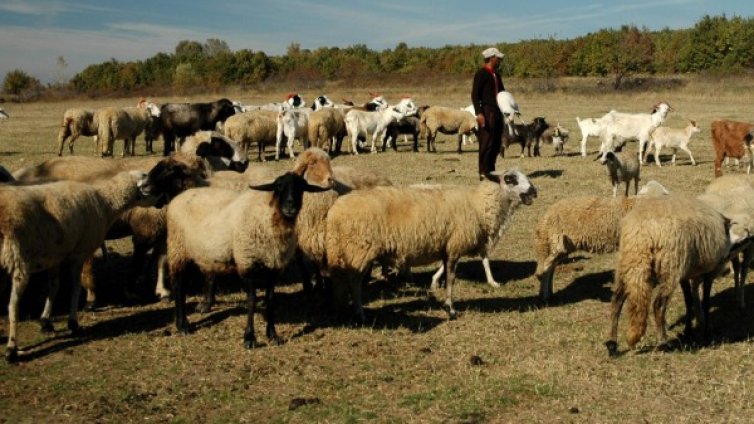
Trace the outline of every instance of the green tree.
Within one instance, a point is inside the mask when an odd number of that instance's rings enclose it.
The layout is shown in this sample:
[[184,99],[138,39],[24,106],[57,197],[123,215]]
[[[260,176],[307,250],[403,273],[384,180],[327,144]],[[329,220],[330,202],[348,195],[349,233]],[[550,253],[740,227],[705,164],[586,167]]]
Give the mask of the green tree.
[[15,69],[7,73],[4,79],[3,86],[3,92],[14,95],[20,95],[34,90],[38,90],[41,88],[41,84],[39,80],[29,75],[21,69]]

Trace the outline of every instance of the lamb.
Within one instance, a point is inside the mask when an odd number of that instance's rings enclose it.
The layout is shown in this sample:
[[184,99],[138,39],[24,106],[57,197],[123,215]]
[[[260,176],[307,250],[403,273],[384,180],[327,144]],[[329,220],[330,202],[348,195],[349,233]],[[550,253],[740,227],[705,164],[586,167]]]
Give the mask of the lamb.
[[[654,301],[654,311],[657,334],[661,347],[667,342],[665,323],[665,312],[669,298],[677,285],[682,284],[686,294],[688,290],[688,280],[704,280],[705,294],[727,259],[731,246],[750,234],[740,234],[736,223],[731,223],[721,214],[701,201],[680,196],[667,196],[659,198],[645,199],[637,204],[622,220],[620,235],[620,250],[615,275],[614,292],[611,305],[611,318],[610,335],[606,345],[610,355],[617,355],[617,330],[620,313],[624,302],[628,298],[630,320],[627,338],[629,348],[633,348],[646,330],[646,323],[653,287],[657,287],[658,292]],[[691,331],[689,306],[690,300],[687,294],[687,311],[686,330]],[[702,315],[708,316],[708,296],[705,296],[705,310]]]
[[327,215],[326,234],[326,245],[328,272],[336,284],[346,284],[350,289],[357,318],[364,323],[365,317],[361,302],[361,283],[375,259],[402,270],[407,266],[422,265],[442,260],[446,271],[447,296],[444,307],[452,320],[458,316],[452,304],[452,292],[457,262],[462,256],[482,253],[491,238],[496,237],[514,206],[522,202],[529,206],[538,193],[524,174],[517,170],[511,170],[500,176],[498,181],[486,179],[475,188],[465,187],[378,187],[366,190],[358,190],[337,199]]
[[452,108],[439,106],[433,106],[423,111],[420,121],[422,132],[426,135],[428,152],[436,151],[435,140],[438,132],[445,134],[458,134],[458,153],[461,153],[462,135],[476,134],[477,129],[477,124],[476,117],[464,111]]
[[254,318],[256,299],[254,278],[260,276],[266,288],[266,337],[273,343],[278,343],[279,339],[275,330],[273,295],[276,272],[282,270],[293,257],[296,247],[295,222],[301,208],[304,192],[324,191],[328,189],[310,185],[299,175],[288,172],[269,184],[256,186],[240,195],[237,191],[212,188],[201,188],[187,191],[175,198],[168,207],[167,215],[168,231],[168,265],[173,286],[176,309],[176,327],[179,332],[189,333],[191,328],[186,317],[183,280],[191,270],[199,270],[211,283],[217,274],[235,274],[248,280],[248,308],[247,323],[244,335],[244,343],[247,348],[255,347],[257,343],[254,331]]
[[224,126],[224,135],[240,144],[242,148],[248,152],[249,148],[252,144],[256,143],[258,147],[258,161],[262,162],[267,161],[263,154],[265,146],[275,144],[277,135],[277,112],[265,110],[256,110],[236,115],[228,119]]
[[668,195],[668,191],[660,184],[655,181],[649,181],[639,192],[638,197],[606,198],[598,196],[585,196],[564,198],[551,205],[535,226],[535,240],[534,244],[537,266],[535,274],[540,282],[539,297],[545,302],[549,301],[553,293],[553,283],[555,268],[561,262],[572,252],[580,250],[595,254],[611,253],[618,250],[621,218],[632,209],[640,198]]
[[210,103],[166,103],[161,106],[160,127],[163,136],[164,144],[163,156],[168,156],[175,148],[174,144],[177,139],[182,140],[186,137],[200,130],[215,130],[218,123],[222,123],[237,112],[231,100],[224,98]]
[[662,147],[668,147],[673,150],[672,163],[675,166],[676,156],[676,152],[679,148],[684,151],[689,155],[692,165],[697,165],[688,147],[691,137],[695,134],[701,132],[695,120],[690,120],[688,125],[684,128],[680,129],[665,127],[657,127],[650,135],[650,142],[649,146],[644,154],[644,161],[646,161],[651,147],[654,146],[655,150],[654,156],[657,166],[661,167],[659,155]]
[[70,108],[65,111],[58,136],[58,156],[62,156],[63,147],[67,138],[70,137],[69,144],[69,150],[70,154],[74,154],[73,143],[81,136],[94,137],[94,149],[97,154],[97,141],[98,129],[94,119],[94,113],[89,110],[77,108]]
[[0,231],[0,265],[11,278],[12,284],[9,308],[9,329],[6,358],[10,362],[17,360],[18,354],[16,331],[19,300],[28,282],[31,273],[48,271],[50,289],[41,319],[43,330],[53,330],[49,321],[53,299],[56,295],[59,272],[73,281],[68,326],[73,334],[78,334],[79,328],[77,316],[82,263],[100,246],[111,223],[126,209],[135,205],[147,205],[155,202],[159,193],[156,188],[159,183],[143,172],[133,171],[118,174],[111,179],[100,181],[93,185],[77,182],[67,181],[36,185],[16,186],[4,186],[0,188],[0,213],[4,218]]
[[601,142],[600,152],[614,151],[628,140],[637,139],[639,144],[638,155],[639,164],[644,164],[642,156],[646,144],[649,140],[650,134],[659,126],[664,122],[668,112],[673,110],[667,102],[660,102],[654,106],[651,114],[643,113],[636,113],[634,114],[611,111],[602,118],[602,130],[600,134]]
[[628,196],[629,189],[631,181],[633,180],[635,189],[635,195],[638,191],[638,184],[640,177],[640,168],[639,161],[626,153],[617,153],[609,151],[598,156],[599,161],[606,166],[606,172],[610,179],[613,189],[613,197],[617,197],[617,189],[621,182],[625,182],[626,185],[625,196]]
[[340,147],[343,139],[347,135],[347,131],[345,123],[345,116],[343,110],[338,108],[324,108],[312,113],[309,118],[308,129],[307,131],[310,139],[311,146],[321,148],[325,148],[325,143],[327,143],[327,148],[328,153],[332,154],[340,151]]
[[105,108],[95,111],[94,118],[98,131],[98,139],[102,144],[102,156],[112,156],[113,152],[113,142],[117,139],[124,139],[123,157],[128,153],[133,157],[136,137],[144,131],[151,121],[160,117],[160,108],[153,103],[149,103],[146,108],[134,107],[119,108],[111,107]]

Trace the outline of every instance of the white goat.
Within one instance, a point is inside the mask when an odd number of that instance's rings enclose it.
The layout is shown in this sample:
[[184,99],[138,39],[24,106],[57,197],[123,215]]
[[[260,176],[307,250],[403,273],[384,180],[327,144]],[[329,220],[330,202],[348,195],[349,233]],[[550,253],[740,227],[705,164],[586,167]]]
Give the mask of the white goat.
[[[576,116],[576,120],[581,132],[582,136],[581,143],[580,142],[581,150],[581,154],[583,158],[587,155],[586,150],[586,143],[589,136],[595,137],[599,137],[602,131],[603,125],[603,118],[609,115],[605,115],[600,118],[585,118],[583,120]],[[611,111],[611,113],[615,111]]]
[[[469,105],[465,107],[460,109],[469,113],[473,116],[476,117],[473,105]],[[464,134],[462,136],[462,144],[465,145],[468,143],[471,143],[471,137]]]
[[673,151],[672,160],[671,164],[675,165],[677,149],[681,149],[689,155],[692,165],[697,165],[688,147],[691,137],[695,134],[701,132],[695,120],[690,120],[688,125],[682,129],[663,127],[656,128],[650,135],[650,144],[644,155],[645,162],[652,146],[654,145],[654,156],[657,166],[662,166],[658,155],[663,147],[670,147]]
[[287,139],[286,148],[291,159],[295,159],[295,155],[293,151],[293,145],[294,139],[298,139],[304,147],[308,147],[308,124],[312,109],[306,108],[299,108],[295,109],[281,109],[277,116],[277,126],[275,152],[275,160],[279,160],[280,153],[283,137]]
[[397,121],[402,118],[416,113],[417,109],[413,101],[409,98],[404,98],[395,106],[379,111],[373,112],[353,109],[347,112],[345,120],[348,133],[351,137],[352,141],[352,154],[358,154],[357,148],[358,138],[361,134],[367,135],[372,132],[371,150],[372,154],[376,152],[375,141],[379,137],[380,141],[384,138],[387,127],[391,122]]
[[516,134],[515,129],[513,125],[515,116],[518,116],[521,120],[521,114],[517,103],[511,94],[506,91],[502,91],[497,94],[497,100],[498,106],[502,113],[504,122],[508,127],[508,133],[512,135]]
[[601,118],[603,121],[603,126],[600,134],[601,142],[600,152],[615,151],[618,146],[622,146],[626,141],[635,139],[639,142],[638,159],[643,165],[642,154],[645,146],[649,139],[650,134],[660,125],[664,122],[668,112],[672,110],[669,104],[665,102],[661,102],[655,105],[651,114],[643,113],[638,113],[634,114],[611,111]]

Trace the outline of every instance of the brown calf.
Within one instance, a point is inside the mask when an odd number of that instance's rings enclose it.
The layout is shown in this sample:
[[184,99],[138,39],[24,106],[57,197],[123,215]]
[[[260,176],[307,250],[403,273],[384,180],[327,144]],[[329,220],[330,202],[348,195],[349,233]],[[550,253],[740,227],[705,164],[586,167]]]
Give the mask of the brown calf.
[[747,174],[751,171],[752,163],[751,142],[754,135],[754,124],[725,120],[715,120],[711,125],[712,140],[715,151],[714,170],[715,177],[722,176],[722,163],[725,157],[730,157],[738,159],[744,157],[748,152],[749,156],[747,170]]

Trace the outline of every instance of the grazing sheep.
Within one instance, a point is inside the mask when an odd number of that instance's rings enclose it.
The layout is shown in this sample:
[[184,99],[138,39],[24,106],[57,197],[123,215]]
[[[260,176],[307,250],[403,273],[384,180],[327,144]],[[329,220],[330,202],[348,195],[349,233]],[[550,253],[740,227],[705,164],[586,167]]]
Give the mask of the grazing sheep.
[[451,320],[457,315],[452,302],[452,292],[457,262],[463,256],[483,253],[490,239],[496,237],[514,205],[522,203],[530,205],[538,193],[526,176],[518,170],[511,170],[499,177],[499,181],[484,180],[476,187],[380,187],[364,190],[358,190],[338,198],[327,215],[326,244],[328,271],[334,282],[350,287],[357,318],[364,322],[365,318],[361,302],[361,283],[374,261],[379,260],[385,265],[391,265],[399,269],[441,261],[445,267],[447,292],[445,306]]
[[684,151],[689,155],[692,165],[697,165],[688,147],[691,137],[695,134],[701,132],[695,120],[690,120],[688,125],[684,128],[680,129],[665,127],[657,127],[650,135],[650,143],[644,154],[645,163],[651,147],[654,146],[655,150],[654,156],[657,166],[661,167],[659,155],[662,147],[670,147],[673,151],[672,160],[672,164],[675,165],[676,157],[676,153],[679,148]]
[[243,149],[247,152],[252,144],[257,144],[258,148],[258,161],[262,162],[267,161],[263,154],[266,146],[275,144],[277,135],[277,112],[265,110],[255,110],[253,111],[235,115],[231,117],[226,121],[223,129],[224,135],[240,144]]
[[602,164],[606,166],[606,172],[610,179],[613,189],[613,197],[617,197],[617,189],[621,182],[625,182],[626,185],[625,196],[628,196],[629,189],[631,181],[633,180],[635,189],[635,195],[638,191],[638,184],[640,177],[640,167],[638,159],[633,158],[630,154],[609,151],[601,154],[598,158]]
[[[731,246],[740,240],[735,223],[731,224],[723,215],[701,201],[676,195],[641,200],[622,220],[620,235],[620,248],[618,262],[615,272],[614,294],[612,299],[610,333],[606,346],[610,355],[617,354],[617,334],[619,318],[624,301],[628,300],[630,321],[627,337],[628,348],[633,348],[645,332],[653,286],[657,288],[657,294],[653,303],[657,335],[661,346],[667,342],[665,323],[665,313],[668,301],[676,286],[683,284],[685,292],[689,280],[700,279],[704,281],[705,293],[727,259]],[[687,330],[691,332],[690,313],[687,309]],[[708,295],[703,315],[707,317]]]
[[421,116],[420,121],[422,132],[426,135],[428,152],[436,152],[435,140],[438,133],[449,134],[458,134],[458,153],[461,153],[462,137],[464,135],[476,134],[477,128],[477,124],[476,117],[471,115],[465,111],[447,107],[437,106],[432,106],[424,111]]
[[73,145],[79,136],[83,136],[94,137],[94,149],[97,154],[97,141],[98,129],[94,119],[94,114],[92,111],[78,108],[70,108],[65,111],[58,136],[58,156],[62,156],[63,147],[67,138],[70,137],[69,144],[69,150],[70,154],[74,153]]
[[11,278],[12,284],[9,308],[9,330],[6,357],[8,361],[16,361],[18,353],[16,331],[19,300],[28,282],[31,273],[48,271],[49,291],[41,319],[43,329],[51,330],[52,326],[49,321],[52,305],[57,289],[59,273],[73,281],[68,326],[73,333],[77,333],[79,328],[77,316],[81,269],[84,261],[101,245],[112,222],[126,209],[138,204],[147,205],[156,201],[156,181],[143,172],[134,171],[121,173],[112,178],[93,184],[67,181],[36,185],[10,186],[0,187],[0,215],[4,217],[0,230],[0,265]]
[[163,155],[168,156],[175,148],[174,144],[177,137],[180,140],[200,130],[210,131],[215,130],[218,123],[222,123],[236,113],[236,108],[229,99],[224,98],[210,103],[166,103],[161,106],[160,125],[160,130],[163,136],[164,144]]
[[273,183],[257,186],[239,195],[238,191],[212,188],[201,188],[187,191],[175,198],[168,207],[167,215],[168,229],[168,262],[176,306],[176,326],[179,332],[186,333],[191,331],[185,310],[184,278],[190,271],[200,271],[211,283],[216,275],[233,274],[248,280],[248,311],[244,342],[247,348],[255,347],[254,318],[256,299],[254,277],[260,276],[266,288],[266,337],[275,344],[278,340],[274,325],[274,314],[273,295],[276,273],[284,268],[293,257],[296,247],[295,222],[301,208],[304,193],[328,190],[320,187],[310,185],[299,175],[289,172],[277,178]]
[[540,282],[540,298],[546,302],[553,294],[553,283],[555,268],[561,262],[572,252],[580,250],[595,254],[611,253],[617,251],[620,231],[620,221],[635,205],[639,198],[667,195],[668,191],[660,184],[655,181],[649,181],[640,191],[638,197],[607,198],[596,196],[569,197],[560,200],[550,206],[535,227],[535,251],[537,262],[536,275]]
[[342,140],[346,137],[347,133],[345,122],[345,116],[343,110],[338,108],[324,108],[314,112],[309,116],[308,131],[310,142],[313,147],[325,148],[325,143],[327,143],[326,151],[331,154],[336,152],[339,153]]
[[94,118],[98,131],[98,139],[102,146],[102,156],[113,156],[113,141],[119,139],[124,139],[124,144],[122,156],[128,154],[133,156],[136,137],[143,132],[150,122],[160,117],[160,108],[153,103],[149,103],[146,108],[136,107],[129,107],[123,108],[109,107],[97,110],[94,114]]

